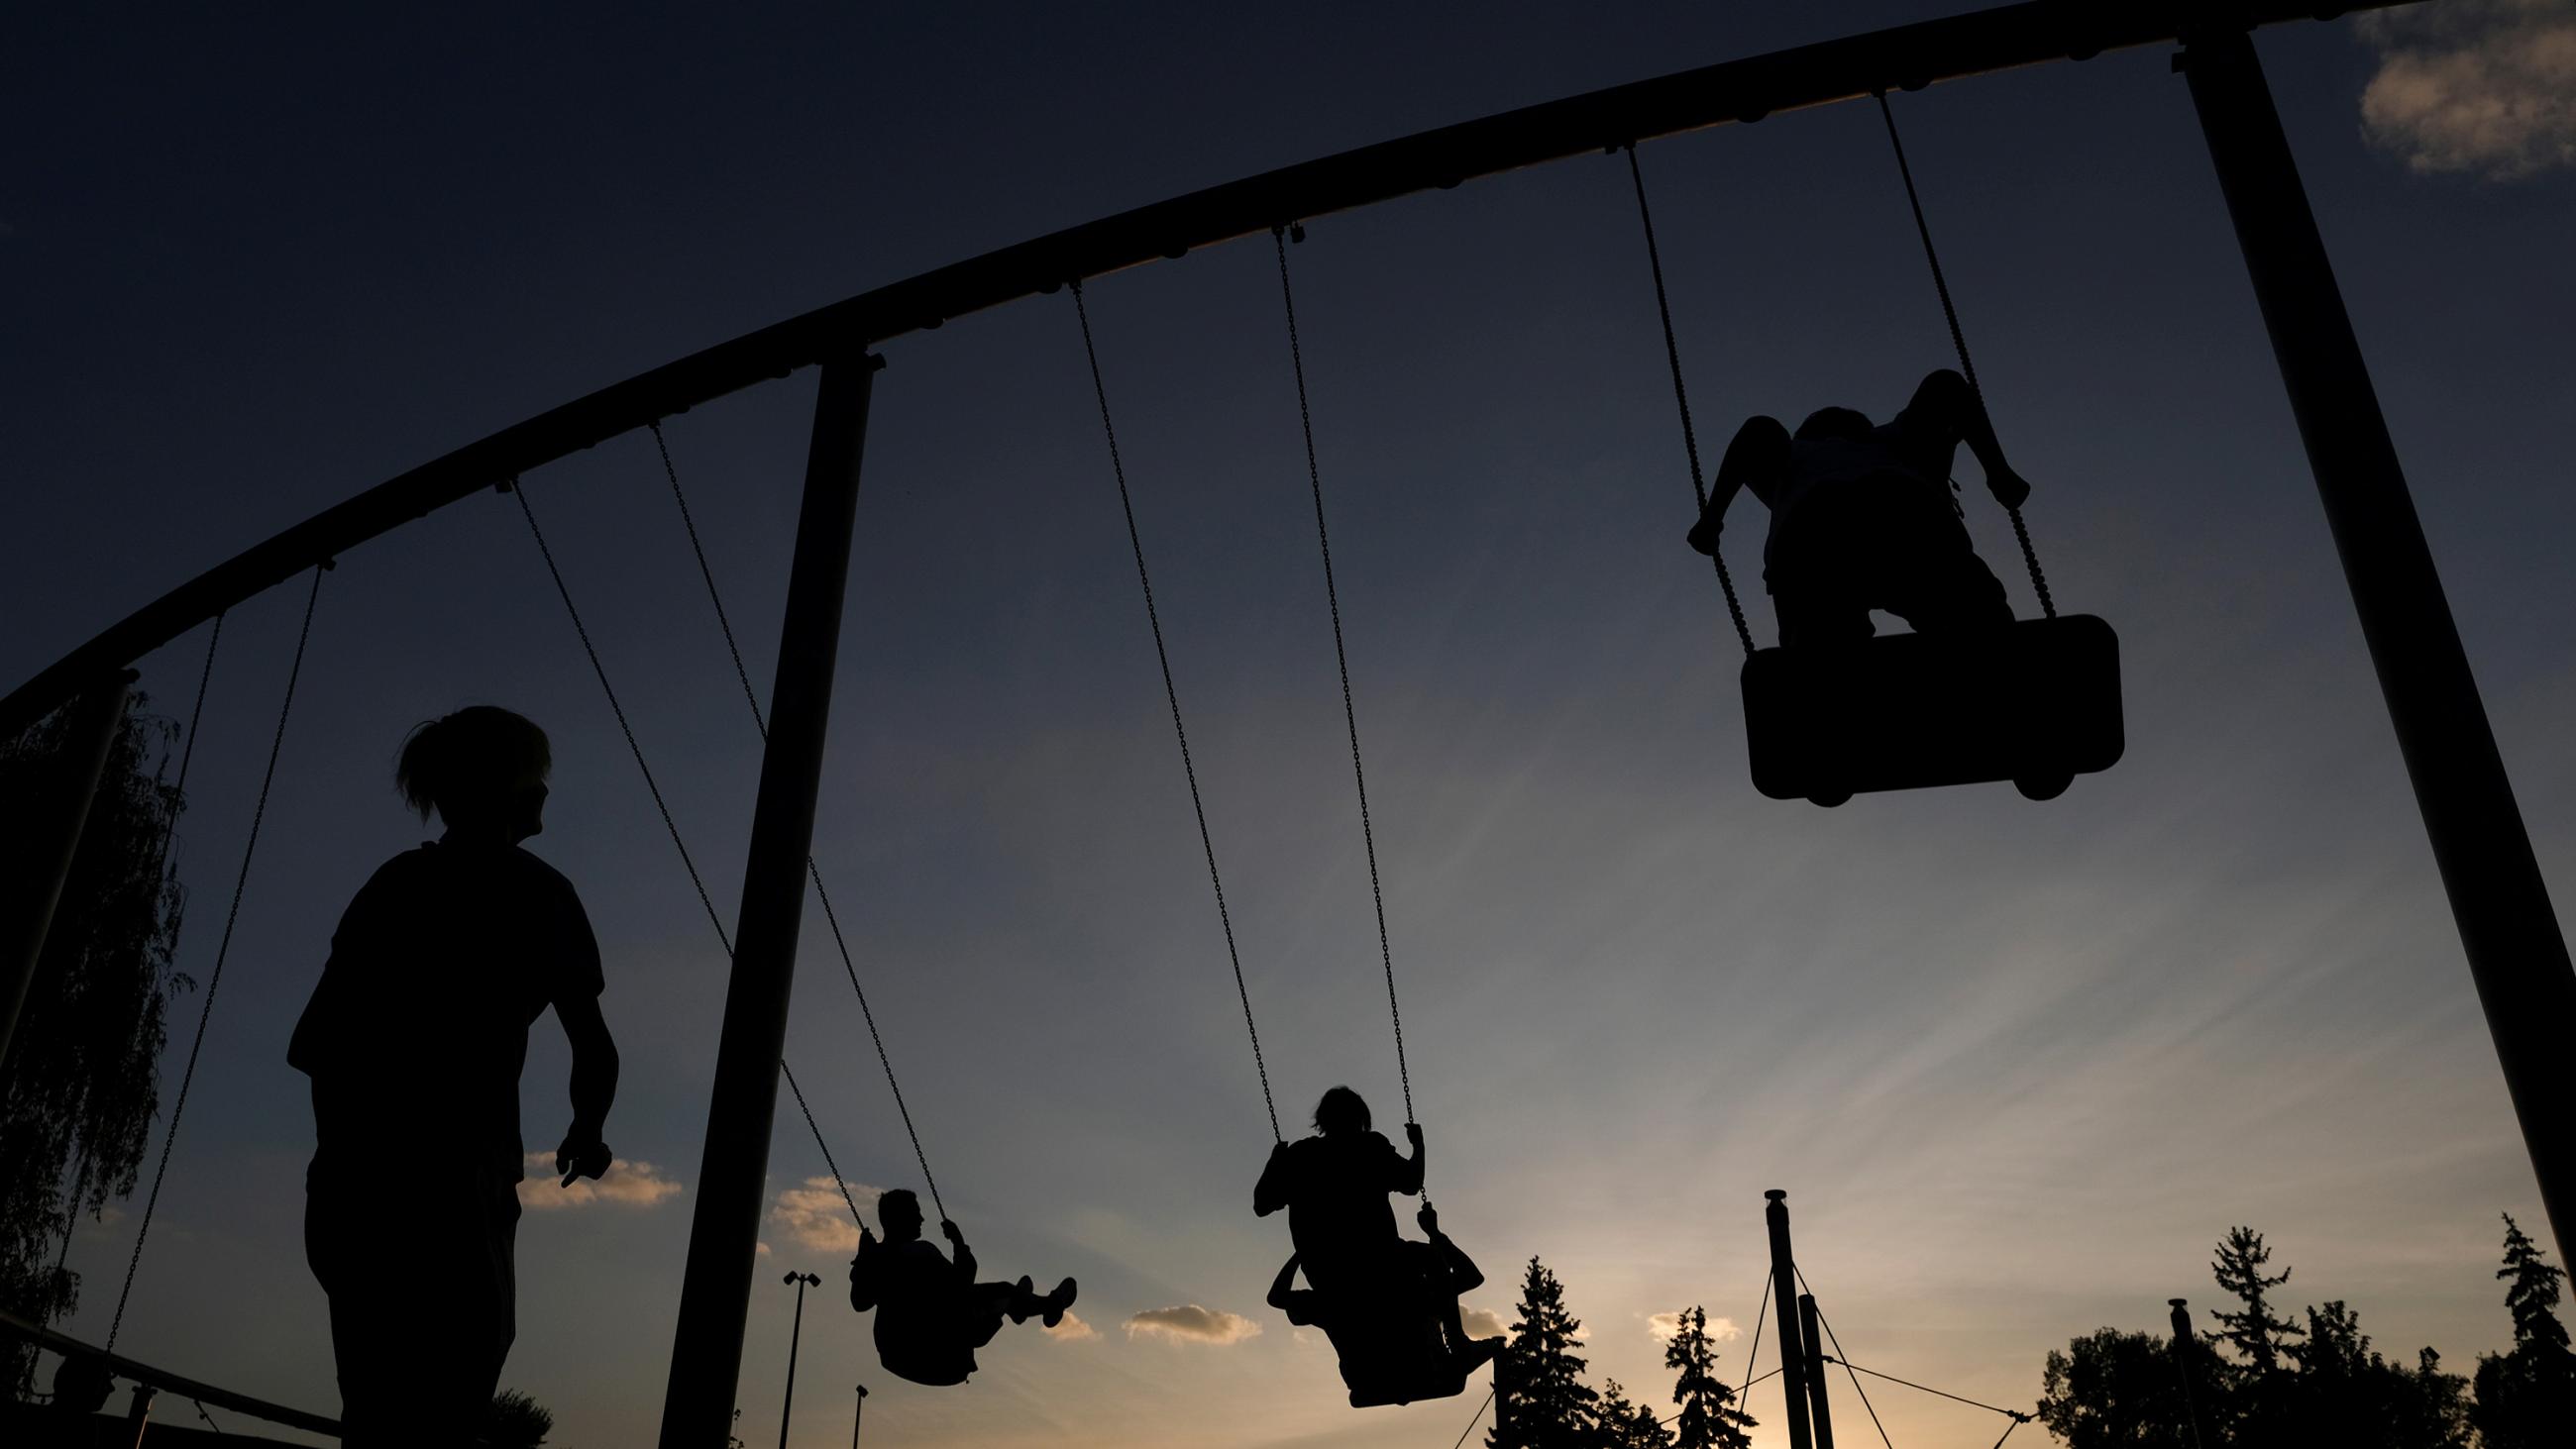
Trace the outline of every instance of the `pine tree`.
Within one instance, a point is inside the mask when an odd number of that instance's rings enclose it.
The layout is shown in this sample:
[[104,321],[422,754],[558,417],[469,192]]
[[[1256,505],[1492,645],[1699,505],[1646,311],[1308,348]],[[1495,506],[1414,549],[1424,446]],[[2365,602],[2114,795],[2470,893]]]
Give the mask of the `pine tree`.
[[2509,1281],[2506,1303],[2512,1316],[2516,1349],[2535,1344],[2562,1352],[2570,1350],[2569,1332],[2554,1314],[2562,1294],[2558,1281],[2566,1276],[2564,1269],[2544,1262],[2541,1251],[2508,1213],[2502,1216],[2507,1225],[2503,1263],[2495,1277]]
[[1666,1349],[1666,1366],[1678,1371],[1672,1400],[1682,1407],[1675,1424],[1677,1449],[1749,1449],[1751,1439],[1743,1432],[1757,1422],[1736,1406],[1736,1393],[1718,1378],[1714,1343],[1708,1335],[1705,1307],[1695,1306],[1680,1315],[1677,1329]]
[[2290,1269],[2269,1277],[2262,1271],[2271,1256],[2261,1234],[2237,1225],[2219,1245],[2211,1267],[2218,1286],[2244,1304],[2241,1312],[2213,1311],[2223,1330],[2217,1337],[2236,1348],[2258,1380],[2280,1371],[2280,1359],[2290,1340],[2303,1336],[2296,1322],[2273,1318],[2267,1294],[2290,1279]]
[[2564,1270],[2543,1261],[2541,1252],[2508,1213],[2503,1264],[2496,1276],[2509,1284],[2505,1300],[2514,1323],[2515,1347],[2506,1355],[2482,1355],[2475,1374],[2475,1403],[2470,1415],[2487,1449],[2527,1449],[2564,1444],[2568,1424],[2576,1421],[2576,1354],[2570,1351],[2568,1331],[2555,1315]]
[[1485,1439],[1488,1449],[1587,1449],[1595,1429],[1598,1394],[1580,1380],[1587,1361],[1573,1350],[1580,1324],[1564,1306],[1561,1282],[1533,1255],[1527,1266],[1518,1313],[1505,1354],[1509,1374],[1498,1407],[1502,1421]]
[[1597,1431],[1593,1441],[1601,1449],[1674,1449],[1674,1437],[1659,1423],[1651,1407],[1630,1402],[1616,1379],[1605,1382],[1596,1416]]

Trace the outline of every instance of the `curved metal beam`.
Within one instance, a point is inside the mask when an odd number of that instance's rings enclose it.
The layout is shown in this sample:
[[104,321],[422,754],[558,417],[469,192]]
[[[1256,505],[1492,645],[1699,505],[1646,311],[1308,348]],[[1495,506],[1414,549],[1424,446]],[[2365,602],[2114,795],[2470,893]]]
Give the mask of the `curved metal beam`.
[[325,1416],[284,1406],[175,1374],[120,1355],[112,1354],[0,1309],[0,1336],[14,1336],[65,1356],[90,1358],[102,1362],[115,1375],[134,1380],[191,1400],[335,1439],[341,1437],[341,1423]]
[[1679,72],[1455,124],[1249,177],[1107,217],[920,274],[740,336],[532,417],[379,484],[216,566],[123,619],[0,699],[0,738],[54,709],[101,672],[122,667],[208,618],[319,562],[482,489],[645,424],[818,361],[828,350],[861,348],[1057,287],[1299,221],[1619,145],[1990,72],[2175,40],[2186,30],[2254,26],[2412,2],[2389,0],[2327,6],[2266,0],[2033,0]]

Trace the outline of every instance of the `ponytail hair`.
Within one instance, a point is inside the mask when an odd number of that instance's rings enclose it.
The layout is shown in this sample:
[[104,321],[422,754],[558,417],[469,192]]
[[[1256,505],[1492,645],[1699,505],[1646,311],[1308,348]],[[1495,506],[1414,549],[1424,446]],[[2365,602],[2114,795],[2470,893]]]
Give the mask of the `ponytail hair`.
[[532,772],[541,777],[552,767],[550,745],[544,730],[523,716],[494,706],[477,704],[414,727],[400,749],[394,782],[407,803],[426,821],[433,811],[452,816],[451,806],[462,800],[500,795],[514,781]]

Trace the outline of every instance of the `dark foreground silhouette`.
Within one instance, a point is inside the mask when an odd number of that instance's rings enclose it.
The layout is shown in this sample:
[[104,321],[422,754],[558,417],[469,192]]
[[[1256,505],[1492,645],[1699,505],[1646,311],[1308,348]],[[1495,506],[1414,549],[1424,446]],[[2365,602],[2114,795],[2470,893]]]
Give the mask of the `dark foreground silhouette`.
[[[1474,1263],[1438,1230],[1437,1216],[1426,1203],[1418,1218],[1431,1241],[1404,1240],[1396,1229],[1389,1193],[1419,1194],[1426,1160],[1420,1125],[1406,1124],[1413,1155],[1400,1157],[1385,1136],[1372,1130],[1366,1101],[1345,1085],[1324,1093],[1313,1116],[1318,1135],[1275,1146],[1254,1191],[1257,1216],[1287,1209],[1294,1253],[1275,1278],[1268,1300],[1297,1324],[1319,1327],[1332,1340],[1355,1408],[1458,1394],[1468,1373],[1494,1355],[1500,1341],[1469,1339],[1459,1321],[1458,1296],[1484,1281]],[[1310,1286],[1302,1291],[1292,1286],[1300,1270]]]
[[1462,1393],[1466,1377],[1501,1351],[1502,1338],[1471,1339],[1462,1324],[1459,1298],[1485,1281],[1480,1269],[1439,1229],[1436,1211],[1427,1204],[1416,1215],[1429,1241],[1401,1240],[1385,1275],[1376,1282],[1347,1286],[1334,1295],[1293,1286],[1302,1261],[1293,1254],[1277,1273],[1266,1300],[1293,1324],[1320,1328],[1333,1343],[1353,1407],[1370,1407]]
[[898,1188],[882,1194],[877,1207],[886,1236],[882,1242],[862,1227],[861,1244],[850,1270],[852,1308],[876,1312],[873,1336],[884,1368],[901,1377],[926,1386],[962,1384],[978,1367],[973,1351],[994,1339],[1005,1317],[1015,1324],[1037,1315],[1049,1329],[1058,1325],[1077,1294],[1075,1280],[1065,1277],[1050,1294],[1038,1295],[1027,1275],[1014,1282],[976,1282],[977,1262],[956,1222],[943,1220],[941,1229],[953,1248],[953,1260],[921,1237],[923,1216],[915,1194]]
[[416,729],[402,751],[396,782],[424,819],[435,810],[446,834],[383,865],[346,909],[319,984],[291,1038],[289,1063],[310,1077],[318,1143],[307,1177],[306,1239],[309,1264],[328,1297],[348,1446],[468,1443],[483,1425],[515,1333],[515,1239],[522,1169],[518,1090],[530,1025],[551,1005],[571,1042],[573,1121],[555,1157],[565,1182],[601,1176],[613,1160],[600,1135],[615,1093],[619,1059],[598,1005],[604,985],[597,943],[571,883],[518,844],[540,831],[550,747],[538,726],[506,710],[475,706]]
[[[1821,408],[1791,433],[1769,416],[1748,419],[1727,450],[1703,513],[1687,537],[1694,550],[1715,555],[1725,513],[1738,491],[1750,491],[1771,510],[1763,573],[1779,622],[1780,648],[1754,651],[1742,674],[1754,784],[1766,795],[1837,805],[1857,792],[2011,779],[2031,799],[2052,798],[2078,774],[2107,769],[2123,752],[2116,637],[2105,622],[2084,616],[2015,622],[1999,581],[1972,548],[1948,477],[1961,443],[1975,456],[1998,503],[2017,510],[2031,489],[2006,461],[1974,391],[1960,374],[1944,369],[1928,374],[1896,417],[1881,426],[1849,408]],[[1914,635],[1875,639],[1871,610],[1890,612],[1913,627]]]

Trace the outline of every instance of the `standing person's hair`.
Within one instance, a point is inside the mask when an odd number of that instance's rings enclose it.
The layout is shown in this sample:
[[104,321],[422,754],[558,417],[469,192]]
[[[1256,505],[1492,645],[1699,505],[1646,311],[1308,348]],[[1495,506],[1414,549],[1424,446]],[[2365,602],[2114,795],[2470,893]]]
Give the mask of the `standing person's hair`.
[[1327,1135],[1338,1135],[1345,1132],[1364,1133],[1371,1129],[1371,1113],[1363,1098],[1353,1089],[1345,1085],[1337,1085],[1322,1095],[1313,1115],[1313,1126]]
[[523,716],[495,706],[477,704],[415,727],[403,742],[396,767],[395,784],[406,801],[425,822],[433,811],[452,817],[454,803],[498,797],[531,772],[542,778],[551,768],[550,744],[544,730]]

